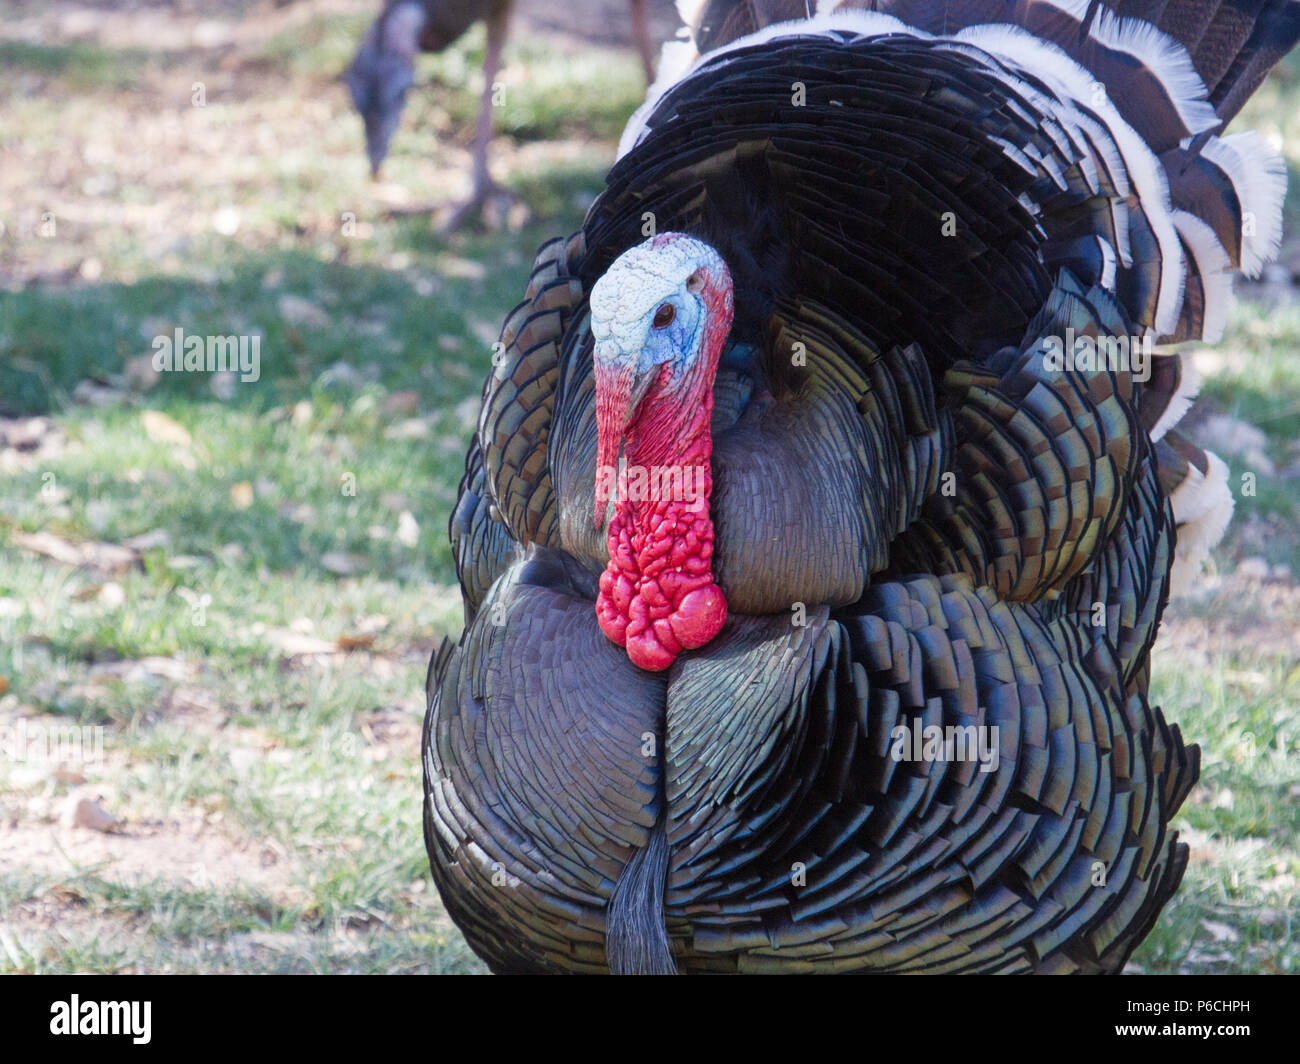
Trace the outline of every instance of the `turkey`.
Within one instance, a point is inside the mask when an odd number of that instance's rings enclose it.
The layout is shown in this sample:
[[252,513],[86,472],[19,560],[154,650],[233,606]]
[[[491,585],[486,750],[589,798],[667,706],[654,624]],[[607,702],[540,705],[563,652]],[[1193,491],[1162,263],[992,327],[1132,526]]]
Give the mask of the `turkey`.
[[665,47],[658,80],[623,134],[619,157],[579,233],[542,246],[522,301],[502,328],[450,530],[465,606],[465,631],[431,660],[423,744],[425,839],[438,891],[471,946],[495,972],[660,973],[1111,973],[1120,970],[1179,886],[1189,855],[1168,825],[1198,777],[1199,753],[1148,699],[1150,653],[1173,580],[1192,579],[1233,508],[1224,464],[1177,433],[1196,386],[1190,366],[1159,343],[1219,337],[1235,271],[1253,275],[1278,250],[1285,169],[1260,136],[1222,129],[1300,33],[1300,3],[1265,0],[893,0],[823,3],[807,18],[802,0],[711,0],[686,16],[692,37]]
[[[486,159],[492,131],[492,97],[513,0],[390,0],[367,32],[344,78],[364,125],[367,151],[373,177],[377,177],[402,113],[406,94],[414,80],[414,61],[418,51],[437,52],[449,46],[477,21],[486,21],[487,45],[484,63],[484,89],[472,147],[472,191],[468,200],[455,209],[446,226],[454,230],[475,210],[482,207],[495,190]],[[645,0],[629,0],[633,33],[648,82],[654,77],[653,60]]]

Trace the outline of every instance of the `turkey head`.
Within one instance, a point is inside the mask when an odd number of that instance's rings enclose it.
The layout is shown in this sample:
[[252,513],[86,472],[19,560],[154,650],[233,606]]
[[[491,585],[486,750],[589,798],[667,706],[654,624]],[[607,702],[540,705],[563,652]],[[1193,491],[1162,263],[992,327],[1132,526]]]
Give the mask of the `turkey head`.
[[369,30],[352,64],[344,77],[356,108],[364,120],[367,151],[373,177],[377,178],[403,111],[406,94],[414,81],[414,64],[421,34],[428,20],[422,4],[402,1],[388,8]]
[[713,247],[682,233],[662,233],[623,253],[593,287],[590,298],[598,440],[594,522],[600,528],[614,500],[607,531],[608,565],[601,578],[596,610],[601,629],[613,642],[626,647],[631,662],[650,671],[666,670],[683,650],[703,646],[718,633],[726,619],[727,602],[712,573],[714,530],[710,515],[713,387],[719,360],[733,321],[733,290],[729,269]]

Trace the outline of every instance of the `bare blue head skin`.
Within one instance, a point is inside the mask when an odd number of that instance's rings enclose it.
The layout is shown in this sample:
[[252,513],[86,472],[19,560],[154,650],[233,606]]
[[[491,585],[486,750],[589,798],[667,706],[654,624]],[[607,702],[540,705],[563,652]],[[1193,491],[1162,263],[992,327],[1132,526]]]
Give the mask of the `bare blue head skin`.
[[377,177],[400,118],[406,94],[414,80],[414,63],[426,17],[423,5],[417,2],[401,2],[387,9],[368,31],[344,79],[349,88],[355,105],[364,120],[367,150],[373,176]]
[[631,372],[635,384],[627,417],[634,417],[636,405],[662,365],[671,363],[672,373],[668,386],[672,390],[696,369],[702,346],[707,309],[700,282],[700,271],[721,278],[727,270],[716,250],[701,241],[683,234],[667,233],[650,239],[624,252],[595,284],[590,295],[591,325],[597,369],[612,374]]

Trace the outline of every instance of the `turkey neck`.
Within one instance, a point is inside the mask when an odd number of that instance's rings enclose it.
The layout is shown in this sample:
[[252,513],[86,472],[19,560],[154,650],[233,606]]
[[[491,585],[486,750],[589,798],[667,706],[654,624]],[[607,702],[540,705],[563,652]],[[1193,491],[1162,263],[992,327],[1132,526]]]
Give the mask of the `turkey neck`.
[[[716,360],[700,369],[697,381],[689,382],[681,395],[661,389],[669,374],[669,367],[664,367],[638,415],[626,432],[623,451],[627,467],[682,466],[689,462],[701,462],[707,476],[712,452],[711,420],[714,403],[712,387],[716,373]],[[618,505],[625,501],[621,491]]]
[[610,560],[600,582],[597,615],[602,630],[612,641],[626,647],[632,663],[654,672],[668,667],[683,650],[702,646],[716,635],[726,619],[726,600],[711,574],[714,530],[710,513],[713,389],[720,354],[730,328],[730,291],[712,292],[697,368],[673,389],[670,366],[662,367],[624,435],[625,464],[619,475],[618,495],[606,538]]

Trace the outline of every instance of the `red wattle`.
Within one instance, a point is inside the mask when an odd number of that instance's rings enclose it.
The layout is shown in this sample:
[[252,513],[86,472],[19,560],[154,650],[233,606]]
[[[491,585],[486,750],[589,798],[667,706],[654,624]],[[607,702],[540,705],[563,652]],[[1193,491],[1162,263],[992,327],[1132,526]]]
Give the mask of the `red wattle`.
[[[600,579],[600,591],[597,603],[597,616],[599,625],[606,636],[616,644],[622,646],[626,644],[627,618],[616,600],[616,584],[620,582],[627,584],[626,578],[611,569],[607,569]],[[622,596],[629,605],[631,595]]]
[[685,596],[676,610],[669,618],[673,633],[683,648],[690,649],[698,648],[711,640],[721,629],[726,620],[727,608],[726,600],[721,591],[714,583],[707,587],[696,589]]
[[601,630],[615,643],[626,646],[630,659],[641,668],[656,672],[669,667],[683,650],[701,647],[719,633],[727,616],[726,598],[713,579],[711,565],[714,531],[706,499],[711,489],[710,455],[711,441],[705,420],[683,449],[681,466],[692,471],[680,481],[693,485],[694,498],[627,499],[621,491],[607,534],[609,561],[601,578],[596,610]]
[[669,667],[675,661],[676,653],[668,650],[659,642],[651,632],[647,631],[627,643],[628,655],[633,664],[648,671],[661,671]]

